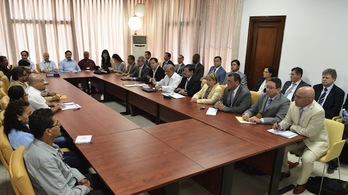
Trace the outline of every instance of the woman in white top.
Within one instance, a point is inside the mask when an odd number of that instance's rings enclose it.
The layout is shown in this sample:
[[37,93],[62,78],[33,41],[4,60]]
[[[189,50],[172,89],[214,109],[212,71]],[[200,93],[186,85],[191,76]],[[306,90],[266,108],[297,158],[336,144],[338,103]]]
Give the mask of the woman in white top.
[[266,82],[274,75],[274,71],[273,67],[269,66],[267,66],[266,68],[265,66],[263,73],[263,77],[261,78],[260,79],[256,84],[256,85],[253,90],[256,91],[257,91],[261,93],[265,93],[266,91]]
[[112,72],[121,73],[121,74],[126,72],[126,66],[124,62],[118,54],[113,54],[111,60],[110,59],[111,67],[109,67],[110,72]]

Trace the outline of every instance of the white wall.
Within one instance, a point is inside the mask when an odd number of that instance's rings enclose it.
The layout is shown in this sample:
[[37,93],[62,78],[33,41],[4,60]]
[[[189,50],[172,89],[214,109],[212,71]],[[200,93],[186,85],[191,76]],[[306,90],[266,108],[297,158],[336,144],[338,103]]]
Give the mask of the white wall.
[[[250,16],[286,15],[286,20],[282,50],[278,77],[284,82],[289,79],[289,74],[292,68],[296,66],[303,68],[304,72],[303,79],[312,85],[316,84],[321,82],[321,74],[324,69],[329,68],[335,68],[338,74],[338,77],[335,83],[348,94],[348,0],[245,0],[244,4],[241,28],[241,33],[239,59],[243,65],[245,62],[246,49],[249,19]],[[245,70],[242,64],[241,69]]]

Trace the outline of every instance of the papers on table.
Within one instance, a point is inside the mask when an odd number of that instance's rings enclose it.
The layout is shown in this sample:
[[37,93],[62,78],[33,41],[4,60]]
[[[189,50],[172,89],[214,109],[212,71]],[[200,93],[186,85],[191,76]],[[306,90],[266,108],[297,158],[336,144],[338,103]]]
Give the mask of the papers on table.
[[141,83],[136,83],[134,84],[124,84],[124,86],[129,87],[141,87],[147,84]]
[[162,95],[167,97],[177,99],[181,98],[185,98],[186,97],[178,93],[170,92],[165,92],[163,93],[162,94]]
[[77,137],[75,141],[76,145],[77,144],[92,143],[92,135],[81,135],[77,136]]
[[218,109],[211,107],[209,107],[206,113],[206,115],[216,116],[217,110],[218,112]]
[[64,104],[63,102],[64,108],[61,109],[64,110],[74,109],[74,110],[82,108],[81,107],[81,106],[73,102],[65,102]]
[[266,131],[268,131],[268,132],[278,135],[285,137],[290,139],[291,138],[298,136],[298,134],[289,130],[280,130],[270,129]]
[[236,118],[240,123],[245,124],[255,124],[257,123],[253,122],[246,121],[240,116],[236,116]]

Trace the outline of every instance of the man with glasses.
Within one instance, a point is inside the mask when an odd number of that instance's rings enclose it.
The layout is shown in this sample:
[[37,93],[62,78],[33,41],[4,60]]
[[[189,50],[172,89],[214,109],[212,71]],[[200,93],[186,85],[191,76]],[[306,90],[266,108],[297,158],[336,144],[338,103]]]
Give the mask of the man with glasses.
[[27,82],[28,80],[28,75],[24,67],[22,66],[16,66],[12,71],[12,80],[9,87],[15,86],[19,86],[23,87],[24,90],[26,90],[28,86]]
[[126,77],[127,80],[144,81],[147,79],[147,75],[149,74],[150,70],[149,66],[145,65],[145,57],[143,56],[139,56],[137,62],[137,67],[132,75],[128,77]]
[[[259,123],[264,124],[273,124],[278,121],[281,121],[285,116],[288,110],[290,102],[281,92],[280,94],[281,88],[281,80],[275,77],[271,77],[266,84],[266,93],[260,95],[257,101],[249,110],[245,111],[242,116],[244,120],[251,122]],[[259,113],[261,114],[261,118],[255,116]]]
[[45,59],[41,62],[40,63],[40,71],[46,73],[52,72],[56,72],[57,74],[58,70],[57,66],[55,62],[51,60],[49,60],[49,55],[46,51],[43,55],[43,59]]
[[324,121],[325,117],[324,109],[314,100],[314,90],[310,87],[306,86],[298,89],[295,95],[295,100],[291,104],[285,118],[279,123],[273,124],[273,129],[288,129],[306,137],[303,141],[290,145],[286,146],[283,161],[281,178],[290,177],[290,173],[288,163],[288,158],[287,153],[290,151],[299,150],[299,149],[303,150],[302,160],[302,164],[299,176],[297,180],[297,185],[293,191],[294,194],[298,194],[304,192],[306,188],[306,183],[312,172],[314,161],[326,153],[328,146],[328,136]]
[[292,69],[290,75],[290,81],[285,82],[285,83],[281,92],[282,93],[291,101],[293,101],[297,90],[298,89],[304,86],[312,86],[302,80],[303,71],[302,68],[298,67],[296,67]]
[[62,153],[58,145],[54,144],[55,138],[60,135],[60,124],[59,122],[50,109],[40,109],[33,112],[33,113],[29,118],[29,126],[35,138],[24,153],[24,158],[30,179],[36,194],[104,194],[99,190],[94,190],[95,186],[93,183],[93,178],[88,175],[85,176],[76,169],[69,166],[63,161]]

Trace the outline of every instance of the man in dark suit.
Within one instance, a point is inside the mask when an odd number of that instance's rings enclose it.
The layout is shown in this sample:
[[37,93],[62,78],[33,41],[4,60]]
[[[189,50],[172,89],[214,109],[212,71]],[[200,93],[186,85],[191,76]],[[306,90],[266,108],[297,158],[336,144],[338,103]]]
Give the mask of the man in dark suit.
[[195,76],[196,76],[201,79],[203,77],[204,73],[204,67],[200,62],[200,55],[198,54],[194,54],[192,58],[192,62],[195,67]]
[[335,81],[337,77],[337,74],[335,69],[327,69],[323,71],[322,76],[322,83],[320,84],[314,85],[313,88],[315,91],[315,100],[324,108],[325,112],[325,118],[330,119],[331,119],[335,116],[338,116],[340,112],[344,99],[345,94],[343,90],[334,84]]
[[226,72],[222,66],[221,67],[222,59],[220,56],[216,56],[215,58],[214,56],[214,66],[213,66],[209,69],[209,73],[214,72],[218,76],[218,80],[220,84],[224,84],[224,81],[226,76]]
[[285,82],[285,83],[281,92],[285,96],[290,100],[293,101],[297,90],[298,89],[301,87],[306,86],[312,86],[302,80],[303,71],[302,68],[298,67],[296,67],[292,69],[290,75],[290,81]]
[[225,85],[227,82],[227,78],[230,73],[235,73],[239,74],[239,75],[241,79],[241,85],[245,85],[246,87],[247,83],[247,78],[245,74],[240,71],[239,72],[240,66],[240,61],[236,59],[231,61],[231,71],[227,73],[226,72],[226,77],[224,83]]
[[145,82],[152,83],[152,80],[155,79],[157,81],[159,81],[164,78],[165,74],[165,71],[160,67],[158,63],[158,59],[156,58],[151,58],[150,61],[150,65],[151,69],[147,77],[147,81]]
[[145,60],[144,56],[139,56],[137,62],[137,67],[133,74],[129,77],[128,78],[129,80],[144,81],[146,80],[148,73],[149,75],[150,69],[149,67],[145,65]]
[[178,86],[175,91],[180,94],[183,95],[191,97],[200,90],[201,86],[200,88],[201,82],[199,77],[195,76],[194,77],[195,69],[193,65],[186,65],[183,72],[183,78]]
[[249,90],[246,86],[242,85],[241,84],[241,78],[239,74],[235,73],[231,73],[228,75],[227,82],[227,86],[224,91],[222,98],[216,103],[214,107],[217,108],[222,111],[227,112],[237,113],[240,114],[246,111],[251,105],[251,95]]
[[174,65],[174,63],[170,60],[171,58],[171,53],[167,52],[165,52],[164,57],[164,62],[162,64],[162,69],[165,70],[167,65],[170,64]]
[[144,55],[145,59],[145,65],[149,66],[150,67],[151,52],[149,51],[145,51]]
[[183,62],[184,60],[184,56],[180,54],[178,57],[178,63],[175,67],[175,72],[181,76],[182,76],[185,65]]
[[[345,94],[343,90],[335,85],[334,83],[337,77],[337,73],[335,69],[329,69],[331,68],[324,70],[322,73],[322,83],[320,84],[314,85],[313,88],[315,92],[315,99],[318,103],[318,104],[322,106],[325,111],[325,118],[330,119],[331,119],[335,116],[338,116],[340,112],[344,99]],[[336,170],[338,166],[338,162],[337,160],[333,160],[328,163],[329,165],[327,169],[327,173],[330,174],[334,172],[334,170]]]
[[[284,118],[287,113],[289,106],[290,102],[281,92],[280,94],[281,88],[281,80],[275,77],[271,77],[266,84],[266,93],[260,95],[257,101],[249,110],[245,111],[242,116],[244,120],[264,124],[273,124],[278,121],[280,121]],[[255,117],[259,112],[262,116],[262,118]]]

